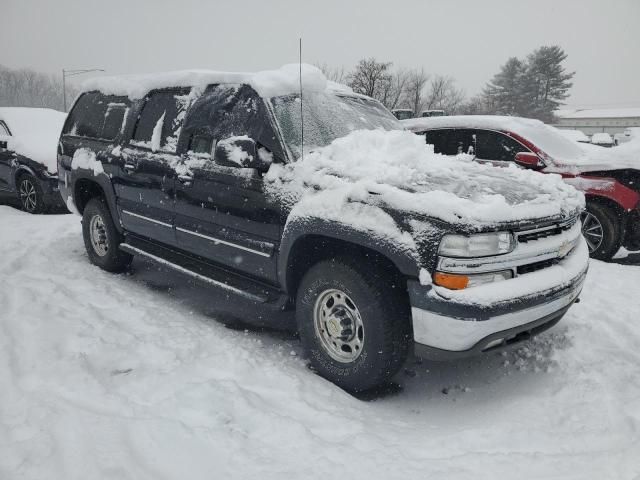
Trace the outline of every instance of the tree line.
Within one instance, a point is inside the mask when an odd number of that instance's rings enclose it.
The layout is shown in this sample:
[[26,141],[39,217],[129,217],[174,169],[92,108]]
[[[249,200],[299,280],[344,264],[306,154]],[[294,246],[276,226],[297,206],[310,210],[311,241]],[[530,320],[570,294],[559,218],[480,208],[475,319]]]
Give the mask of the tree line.
[[[10,69],[0,65],[0,106],[41,107],[63,111],[63,100],[62,79],[58,76],[43,73],[28,69]],[[71,103],[79,91],[74,85],[67,83],[67,102]]]
[[[553,113],[569,95],[574,72],[567,72],[563,64],[568,55],[558,46],[544,46],[535,50],[523,59],[509,58],[499,71],[486,85],[480,94],[469,98],[450,76],[429,73],[422,69],[394,68],[392,62],[379,61],[374,58],[361,59],[350,72],[343,67],[336,68],[325,64],[318,66],[330,80],[349,85],[356,92],[373,97],[390,109],[410,109],[416,117],[424,110],[443,110],[448,114],[495,114],[520,116],[539,119],[548,122],[553,121]],[[60,77],[27,69],[13,70],[0,65],[0,106],[44,107],[63,110],[62,81]],[[67,98],[69,104],[78,93],[78,88],[67,82]]]
[[558,46],[544,46],[535,50],[524,59],[510,58],[486,85],[480,94],[469,98],[457,85],[453,77],[437,74],[429,74],[422,69],[393,69],[393,62],[384,62],[371,58],[361,59],[351,71],[346,71],[344,67],[336,68],[324,64],[319,66],[328,79],[349,85],[354,91],[377,99],[389,109],[410,109],[416,117],[426,110],[443,110],[448,114],[493,114],[519,116],[539,119],[548,122],[553,121],[553,113],[569,95],[574,72],[567,72],[563,64],[568,55]]

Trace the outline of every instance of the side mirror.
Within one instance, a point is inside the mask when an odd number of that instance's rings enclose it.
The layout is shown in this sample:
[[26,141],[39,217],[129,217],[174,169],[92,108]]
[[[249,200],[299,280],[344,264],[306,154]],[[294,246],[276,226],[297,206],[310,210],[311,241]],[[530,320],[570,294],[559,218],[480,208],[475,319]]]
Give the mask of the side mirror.
[[0,150],[7,150],[8,148],[8,143],[9,142],[0,140]]
[[545,167],[545,165],[540,158],[535,153],[529,152],[520,152],[515,155],[515,162],[523,167],[532,169],[537,170]]
[[268,170],[270,163],[263,160],[259,154],[256,142],[248,136],[239,136],[231,137],[217,142],[214,154],[214,161],[218,164],[223,166],[239,168],[252,168],[262,172]]

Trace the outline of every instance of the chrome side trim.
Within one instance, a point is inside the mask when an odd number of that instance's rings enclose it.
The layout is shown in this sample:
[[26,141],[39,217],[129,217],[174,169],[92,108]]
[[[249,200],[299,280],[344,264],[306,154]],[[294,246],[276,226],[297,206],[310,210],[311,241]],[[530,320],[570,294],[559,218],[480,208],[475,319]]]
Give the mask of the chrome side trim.
[[[193,231],[178,227],[176,227],[176,230],[185,233],[189,234],[212,241],[216,244],[221,244],[225,245],[245,251],[268,258],[272,256],[270,255],[272,254],[263,252],[247,247],[220,239],[218,238],[205,235]],[[274,246],[270,243],[271,247]]]
[[173,228],[173,225],[164,222],[151,218],[131,212],[126,210],[122,210],[122,213],[141,219],[160,225],[170,228]]
[[125,251],[143,256],[148,258],[182,273],[189,275],[197,279],[214,285],[243,296],[254,301],[263,302],[266,300],[261,297],[232,286],[197,273],[167,260],[125,243],[120,244],[120,248]]

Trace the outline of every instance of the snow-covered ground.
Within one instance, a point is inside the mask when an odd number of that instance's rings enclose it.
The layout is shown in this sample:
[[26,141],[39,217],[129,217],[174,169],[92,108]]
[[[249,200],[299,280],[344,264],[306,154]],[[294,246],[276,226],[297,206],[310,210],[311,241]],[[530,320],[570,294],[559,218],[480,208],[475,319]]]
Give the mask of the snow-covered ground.
[[558,326],[517,350],[443,364],[411,361],[395,380],[401,387],[369,401],[358,400],[310,372],[300,357],[299,343],[291,334],[226,328],[219,310],[225,298],[177,274],[137,260],[130,275],[111,275],[91,265],[85,255],[78,216],[30,216],[4,205],[0,210],[0,479],[128,479],[297,478],[404,479],[511,478],[639,479],[640,471],[640,261],[629,255],[624,264],[593,262],[581,300]]

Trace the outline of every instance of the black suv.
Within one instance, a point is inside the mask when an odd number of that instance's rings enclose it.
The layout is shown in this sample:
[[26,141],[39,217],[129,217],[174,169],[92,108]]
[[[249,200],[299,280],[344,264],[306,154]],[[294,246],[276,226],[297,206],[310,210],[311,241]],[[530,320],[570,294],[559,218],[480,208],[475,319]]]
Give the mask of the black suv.
[[[371,190],[366,198],[347,200],[364,212],[370,207],[387,221],[391,221],[415,249],[361,227],[362,222],[320,215],[291,214],[299,203],[294,195],[268,195],[268,182],[275,169],[307,162],[308,146],[322,147],[357,130],[387,130],[413,142],[414,135],[402,130],[396,119],[378,102],[330,85],[313,93],[284,92],[260,83],[257,76],[198,71],[97,80],[76,100],[63,130],[58,155],[61,193],[82,215],[84,240],[90,261],[112,273],[126,269],[134,255],[141,255],[270,309],[295,309],[298,333],[314,370],[349,391],[361,391],[380,385],[397,371],[412,348],[429,358],[451,358],[482,352],[519,341],[555,324],[579,295],[586,272],[588,257],[575,211],[563,210],[561,215],[480,226],[460,221],[448,222],[381,203],[385,196]],[[506,281],[498,295],[477,303],[457,296],[457,292],[480,292],[498,281]],[[564,274],[540,287],[539,282],[531,289],[524,276],[544,273],[546,268],[561,268]],[[308,186],[313,193],[327,187],[310,179]],[[328,172],[325,180],[330,183],[339,173]]]

